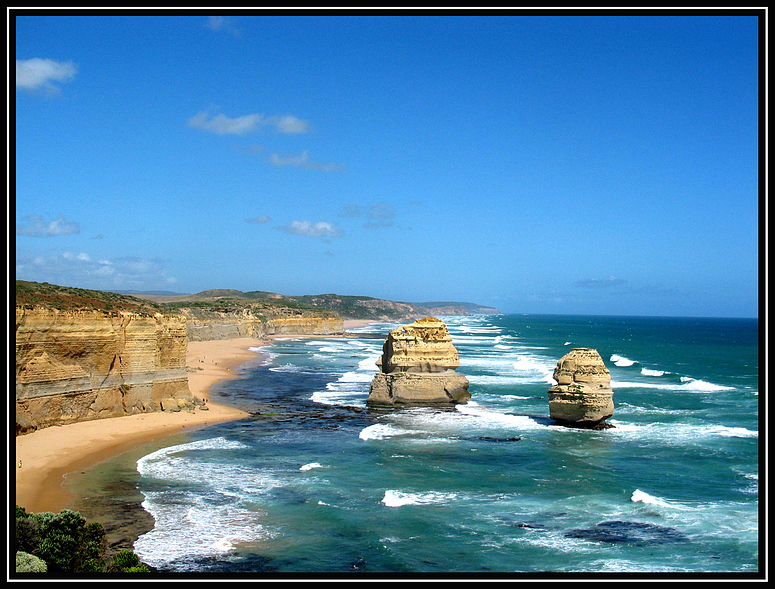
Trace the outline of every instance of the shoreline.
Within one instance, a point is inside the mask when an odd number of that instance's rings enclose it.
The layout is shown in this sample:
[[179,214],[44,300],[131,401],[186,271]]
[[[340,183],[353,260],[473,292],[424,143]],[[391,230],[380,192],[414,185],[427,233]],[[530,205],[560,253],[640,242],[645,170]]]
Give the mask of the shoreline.
[[209,401],[209,389],[219,381],[239,376],[233,369],[261,356],[248,348],[266,345],[267,341],[251,338],[188,343],[186,358],[190,391],[195,398],[206,400],[207,410],[182,411],[173,413],[156,412],[85,421],[46,428],[15,438],[16,450],[14,464],[16,475],[16,503],[30,512],[52,511],[57,512],[72,505],[78,498],[64,487],[66,475],[71,472],[84,470],[137,447],[189,429],[243,418],[249,415],[240,409]]
[[[207,410],[182,411],[174,413],[157,412],[86,421],[46,428],[17,437],[13,466],[16,473],[15,492],[16,504],[25,508],[27,512],[58,511],[72,506],[80,498],[65,487],[66,478],[69,473],[87,470],[105,461],[142,446],[188,430],[249,417],[249,413],[235,407],[210,402],[209,391],[214,384],[227,379],[238,378],[237,367],[261,359],[260,352],[249,349],[268,345],[277,337],[322,337],[312,334],[284,334],[263,339],[245,338],[189,342],[186,354],[189,388],[194,397],[206,401]],[[363,326],[373,322],[364,320],[345,320],[344,330]],[[323,337],[345,337],[341,335]]]

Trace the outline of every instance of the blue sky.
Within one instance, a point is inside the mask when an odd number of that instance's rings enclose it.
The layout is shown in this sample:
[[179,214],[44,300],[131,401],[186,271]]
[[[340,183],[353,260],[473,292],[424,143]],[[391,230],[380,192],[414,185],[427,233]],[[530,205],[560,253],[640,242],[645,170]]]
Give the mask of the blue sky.
[[758,317],[759,227],[759,22],[753,16],[433,16],[32,16],[16,18],[15,187],[16,278],[105,290],[162,290],[190,293],[212,288],[271,291],[294,295],[335,292],[413,302],[453,300],[493,305],[506,312]]

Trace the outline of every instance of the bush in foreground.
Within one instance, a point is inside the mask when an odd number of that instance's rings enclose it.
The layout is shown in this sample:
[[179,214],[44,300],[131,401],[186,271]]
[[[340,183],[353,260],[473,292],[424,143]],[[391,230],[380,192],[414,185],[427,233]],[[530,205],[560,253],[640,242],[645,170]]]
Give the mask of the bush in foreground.
[[46,562],[31,554],[17,550],[16,554],[15,571],[18,573],[43,573],[47,572],[47,567]]
[[[107,543],[105,531],[102,525],[96,522],[89,523],[76,511],[64,509],[57,514],[50,512],[32,513],[28,514],[23,508],[16,506],[16,572],[33,572],[67,573],[122,572],[149,572],[149,570],[132,551],[122,550],[108,562],[104,559]],[[39,562],[44,567],[41,571]]]

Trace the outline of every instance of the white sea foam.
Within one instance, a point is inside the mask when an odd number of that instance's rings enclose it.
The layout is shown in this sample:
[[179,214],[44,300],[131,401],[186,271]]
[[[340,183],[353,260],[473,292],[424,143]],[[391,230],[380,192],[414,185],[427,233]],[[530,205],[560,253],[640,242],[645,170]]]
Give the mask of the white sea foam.
[[685,509],[685,507],[672,503],[658,497],[653,496],[637,489],[632,493],[631,500],[633,502],[639,502],[651,505],[675,509]]
[[440,504],[455,500],[458,497],[456,493],[425,492],[421,493],[415,492],[406,492],[394,490],[386,490],[383,498],[382,503],[389,507],[398,507],[406,505],[417,505]]
[[288,373],[298,373],[306,371],[305,367],[292,364],[283,364],[285,365],[273,366],[268,369],[273,372]]
[[359,438],[363,440],[380,440],[406,434],[411,432],[404,429],[391,426],[391,425],[380,423],[365,427],[359,434]]
[[681,380],[684,384],[680,387],[684,390],[703,392],[706,392],[732,390],[733,387],[714,384],[700,379],[695,379],[688,377],[681,377]]
[[633,414],[658,415],[691,415],[695,413],[695,411],[690,409],[675,409],[649,406],[647,407],[635,405],[625,402],[616,402],[616,414],[622,414],[626,413]]
[[474,402],[470,402],[464,405],[456,405],[457,412],[475,419],[478,426],[491,427],[495,426],[500,427],[507,426],[520,431],[528,429],[537,429],[543,427],[528,416],[502,413],[497,411],[487,409],[480,406]]
[[641,374],[645,376],[652,376],[657,377],[665,375],[666,373],[665,371],[653,369],[643,368],[641,370]]
[[623,367],[627,367],[631,366],[637,362],[617,354],[613,354],[610,358],[610,361],[614,363],[616,366]]
[[643,388],[690,392],[701,392],[699,393],[733,390],[734,387],[719,385],[698,379],[694,379],[687,377],[681,377],[682,383],[662,383],[631,381],[620,381],[612,379],[611,386],[613,389],[622,388]]
[[[143,491],[145,498],[142,505],[155,519],[154,529],[136,539],[134,550],[143,561],[156,567],[173,560],[215,555],[232,550],[235,544],[263,540],[272,535],[261,526],[262,513],[248,507],[250,494],[264,494],[279,484],[273,474],[249,468],[238,460],[224,460],[224,452],[248,448],[244,444],[221,437],[195,441],[158,450],[137,461],[137,470],[144,478],[164,482],[154,490]],[[209,459],[209,451],[217,452],[213,459]]]
[[176,475],[172,478],[178,478],[176,468],[189,460],[177,455],[188,450],[216,450],[239,449],[248,448],[244,444],[221,437],[200,440],[179,445],[162,448],[139,459],[136,464],[136,469],[141,476],[163,478],[168,475]]
[[[255,542],[268,539],[273,535],[261,525],[262,513],[254,512],[241,508],[217,506],[203,504],[201,498],[189,497],[185,503],[196,502],[196,506],[187,508],[174,502],[166,502],[151,512],[155,520],[154,529],[136,539],[133,548],[142,561],[157,567],[173,560],[216,555],[231,551],[237,543]],[[147,499],[142,505],[148,510],[149,503]]]
[[464,345],[482,345],[490,347],[496,345],[496,338],[490,337],[484,337],[454,334],[456,335],[452,335],[452,342],[455,346]]
[[322,468],[322,465],[316,462],[312,462],[304,465],[300,467],[299,471],[307,471],[318,468]]
[[359,370],[369,371],[369,374],[373,374],[377,369],[376,363],[380,356],[378,355],[370,355],[362,360],[358,361],[358,366]]
[[708,435],[713,435],[725,437],[754,438],[758,437],[758,432],[741,427],[730,427],[718,425],[711,425],[707,426],[698,426],[697,429]]
[[640,440],[654,439],[667,444],[681,444],[697,442],[701,443],[709,438],[720,437],[757,438],[759,432],[742,427],[732,427],[720,425],[693,425],[678,423],[666,423],[656,422],[643,425],[623,422],[611,418],[610,423],[616,427],[607,431],[607,434],[613,436],[634,437]]

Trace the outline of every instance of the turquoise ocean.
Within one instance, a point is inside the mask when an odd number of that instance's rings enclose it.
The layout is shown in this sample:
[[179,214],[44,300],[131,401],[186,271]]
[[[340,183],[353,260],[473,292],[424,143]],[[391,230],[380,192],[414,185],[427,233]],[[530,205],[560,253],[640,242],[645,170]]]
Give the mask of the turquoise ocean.
[[[760,572],[759,437],[759,328],[757,319],[485,315],[444,318],[460,356],[460,372],[470,379],[471,402],[451,408],[370,409],[365,402],[386,332],[399,324],[377,323],[360,328],[349,338],[282,338],[257,350],[260,360],[240,368],[240,378],[219,383],[211,392],[213,400],[250,410],[252,417],[191,432],[181,443],[154,451],[136,461],[135,484],[156,524],[136,540],[134,550],[145,563],[169,572],[364,574],[611,573],[754,573]],[[547,393],[557,361],[573,347],[597,348],[611,373],[615,407],[611,429],[597,431],[563,428],[550,421]]]

